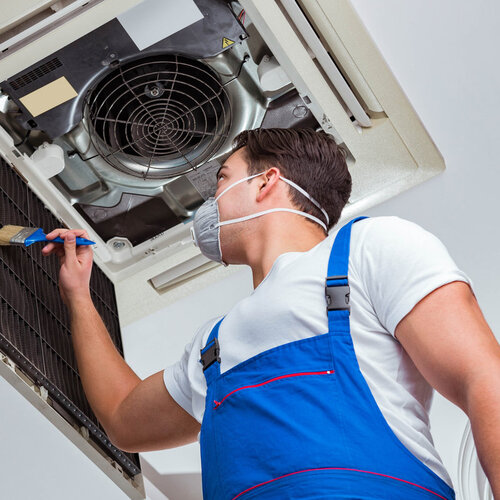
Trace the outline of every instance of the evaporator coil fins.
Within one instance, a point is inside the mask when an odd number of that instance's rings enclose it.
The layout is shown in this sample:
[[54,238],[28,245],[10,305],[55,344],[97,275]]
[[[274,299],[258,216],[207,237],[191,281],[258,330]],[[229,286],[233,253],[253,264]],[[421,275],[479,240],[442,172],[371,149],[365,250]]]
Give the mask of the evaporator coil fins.
[[[90,438],[131,477],[140,472],[139,455],[123,452],[112,445],[91,409],[83,391],[72,345],[69,315],[59,295],[58,284],[59,263],[56,256],[43,257],[40,245],[27,246],[0,246],[0,350],[15,362],[18,367],[39,386],[46,388],[56,410],[65,418],[78,427],[84,426],[88,429]],[[40,227],[47,231],[60,226],[60,222],[45,208],[42,203],[8,164],[0,159],[0,221],[5,225],[10,224],[31,227]],[[113,285],[99,268],[94,265],[90,282],[91,295],[95,306],[102,318],[118,351],[123,355],[118,317]]]

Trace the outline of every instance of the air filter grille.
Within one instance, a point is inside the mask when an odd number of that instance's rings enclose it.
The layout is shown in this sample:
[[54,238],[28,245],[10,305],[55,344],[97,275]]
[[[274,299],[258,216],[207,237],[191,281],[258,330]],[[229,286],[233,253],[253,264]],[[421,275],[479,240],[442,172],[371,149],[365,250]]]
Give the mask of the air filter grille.
[[144,58],[117,67],[102,80],[87,94],[85,116],[92,141],[99,154],[114,167],[126,173],[145,178],[166,178],[192,170],[208,159],[220,148],[227,138],[231,122],[231,105],[224,86],[212,69],[201,61],[174,55],[164,55]]
[[[38,385],[46,388],[56,410],[72,423],[87,428],[92,439],[131,476],[140,472],[139,455],[126,453],[116,448],[111,444],[88,403],[81,384],[71,340],[70,321],[67,310],[60,298],[58,287],[59,262],[56,256],[42,257],[40,244],[35,244],[27,248],[18,246],[0,246],[0,349],[8,356]],[[31,227],[41,227],[49,231],[61,224],[43,205],[12,168],[0,159],[0,220],[4,225],[8,224]],[[95,306],[102,318],[118,351],[123,354],[113,285],[98,267],[94,265],[90,282],[91,295]]]
[[26,73],[19,77],[9,82],[10,86],[15,90],[18,90],[27,85],[37,80],[43,76],[54,71],[58,68],[62,66],[61,61],[56,57]]

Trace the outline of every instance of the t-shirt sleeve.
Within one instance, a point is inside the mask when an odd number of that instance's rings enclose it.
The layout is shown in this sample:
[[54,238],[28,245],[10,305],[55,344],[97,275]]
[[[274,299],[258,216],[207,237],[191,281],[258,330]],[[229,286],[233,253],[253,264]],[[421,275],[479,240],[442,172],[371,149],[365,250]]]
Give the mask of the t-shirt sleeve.
[[360,273],[374,310],[380,322],[393,337],[398,323],[410,312],[417,303],[434,290],[453,281],[464,281],[472,287],[472,282],[464,272],[459,269],[442,242],[434,235],[417,224],[395,216],[374,218],[363,229],[361,252],[362,267]]
[[163,378],[165,386],[172,398],[188,413],[195,418],[197,418],[193,405],[193,398],[204,398],[203,394],[206,389],[206,385],[199,358],[200,349],[204,346],[214,325],[220,318],[212,318],[200,327],[195,334],[190,342],[185,346],[184,351],[180,359],[175,363],[165,368],[163,374]]
[[167,390],[174,400],[188,413],[193,417],[192,400],[192,391],[188,376],[188,364],[192,349],[193,341],[186,345],[182,356],[179,361],[165,368],[163,375],[163,379]]

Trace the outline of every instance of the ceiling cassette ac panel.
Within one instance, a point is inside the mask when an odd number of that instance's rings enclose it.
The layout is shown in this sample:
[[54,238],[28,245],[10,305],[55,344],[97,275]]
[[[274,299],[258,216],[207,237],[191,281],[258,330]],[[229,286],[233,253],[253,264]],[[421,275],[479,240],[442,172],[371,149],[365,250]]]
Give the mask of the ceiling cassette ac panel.
[[95,261],[115,283],[123,326],[233,272],[218,265],[209,265],[192,242],[190,231],[195,210],[215,191],[215,174],[231,150],[232,140],[242,130],[260,127],[306,127],[329,132],[345,150],[354,185],[351,197],[340,223],[444,170],[442,158],[348,0],[188,0],[98,1],[81,3],[76,0],[51,5],[52,14],[38,21],[12,23],[0,41],[9,47],[0,57],[0,151],[54,214],[69,227],[84,227],[95,242]]

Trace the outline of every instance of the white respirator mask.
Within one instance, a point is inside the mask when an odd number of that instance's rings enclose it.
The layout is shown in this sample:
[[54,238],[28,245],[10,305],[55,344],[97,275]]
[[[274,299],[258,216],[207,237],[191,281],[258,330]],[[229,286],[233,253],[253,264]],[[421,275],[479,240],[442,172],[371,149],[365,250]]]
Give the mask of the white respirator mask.
[[243,182],[266,173],[262,172],[244,178],[237,181],[222,191],[217,198],[211,197],[204,202],[197,211],[194,217],[193,224],[191,228],[191,232],[195,245],[199,247],[201,253],[211,260],[227,265],[222,259],[222,254],[220,242],[220,227],[224,225],[236,223],[244,221],[274,212],[289,212],[301,215],[310,219],[318,224],[328,233],[327,225],[329,224],[329,219],[328,215],[318,202],[303,189],[293,182],[281,176],[278,177],[293,187],[310,200],[323,214],[326,220],[326,224],[315,216],[305,212],[288,208],[274,208],[252,214],[242,217],[220,222],[217,200],[230,189]]

